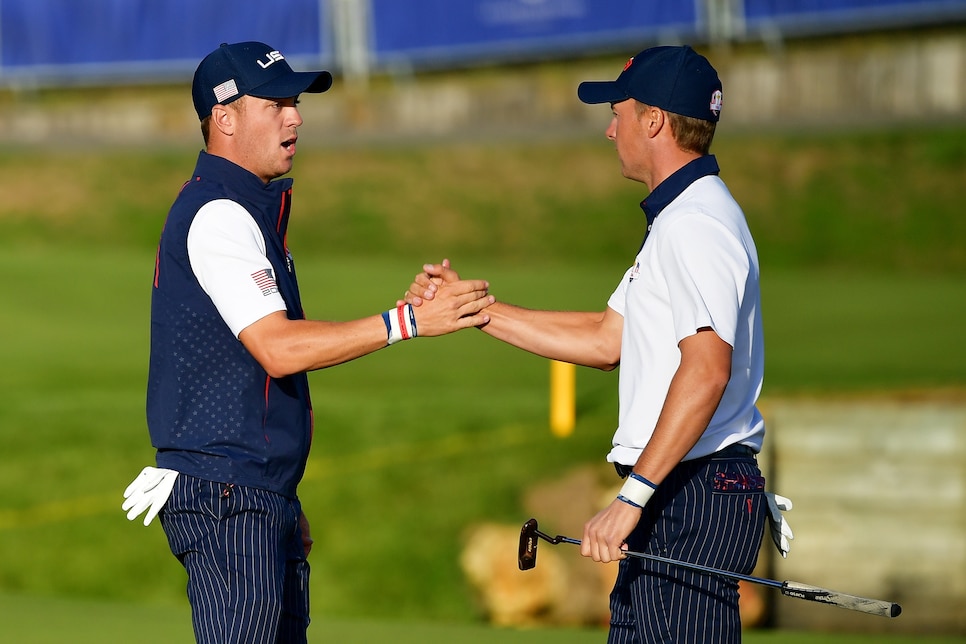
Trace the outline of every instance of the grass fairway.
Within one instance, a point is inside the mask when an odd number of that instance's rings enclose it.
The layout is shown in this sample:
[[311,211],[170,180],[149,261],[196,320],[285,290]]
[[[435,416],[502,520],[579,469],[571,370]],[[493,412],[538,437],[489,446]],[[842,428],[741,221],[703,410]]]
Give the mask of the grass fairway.
[[[108,642],[136,642],[140,644],[166,644],[192,641],[189,610],[166,605],[20,596],[0,594],[0,621],[3,625],[4,641],[20,644],[104,644]],[[352,620],[316,617],[310,626],[309,641],[345,644],[367,644],[390,641],[394,644],[437,644],[458,642],[462,644],[600,644],[606,640],[606,631],[598,629],[498,629],[482,625],[433,623],[376,619]],[[964,638],[914,635],[815,634],[783,631],[754,630],[744,633],[744,644],[811,644],[819,641],[823,644],[952,644],[963,642]]]
[[[301,496],[315,528],[312,592],[316,614],[359,620],[372,618],[465,624],[480,617],[458,565],[465,527],[479,521],[523,522],[521,498],[527,487],[587,463],[600,463],[613,431],[616,375],[581,369],[578,374],[578,426],[571,439],[558,440],[547,429],[547,361],[498,344],[476,330],[444,338],[408,343],[340,367],[311,374],[318,429]],[[36,246],[0,253],[10,299],[0,313],[2,336],[17,339],[0,344],[0,413],[8,457],[0,473],[0,552],[35,554],[4,557],[0,578],[4,591],[175,605],[183,601],[184,573],[168,552],[159,527],[127,523],[119,509],[121,490],[152,455],[144,426],[143,411],[151,253],[125,250],[95,253],[64,246]],[[767,281],[770,390],[904,388],[966,381],[966,346],[942,343],[943,336],[953,336],[966,307],[966,285],[961,280],[773,271]],[[309,315],[342,319],[385,309],[414,271],[399,259],[345,258],[329,261],[300,259],[300,275]],[[596,307],[615,275],[615,267],[548,265],[521,270],[471,263],[465,273],[489,276],[498,295],[534,306]],[[904,316],[914,302],[914,322],[883,326],[874,320]]]

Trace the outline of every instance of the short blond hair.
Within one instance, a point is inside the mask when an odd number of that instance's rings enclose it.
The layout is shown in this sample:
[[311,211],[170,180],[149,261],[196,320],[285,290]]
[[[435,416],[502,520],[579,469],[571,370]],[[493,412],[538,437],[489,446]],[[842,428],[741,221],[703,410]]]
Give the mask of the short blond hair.
[[[673,136],[677,144],[682,150],[703,155],[709,154],[717,124],[711,121],[685,116],[675,113],[662,110],[667,114]],[[637,116],[641,116],[648,109],[653,107],[635,100]]]

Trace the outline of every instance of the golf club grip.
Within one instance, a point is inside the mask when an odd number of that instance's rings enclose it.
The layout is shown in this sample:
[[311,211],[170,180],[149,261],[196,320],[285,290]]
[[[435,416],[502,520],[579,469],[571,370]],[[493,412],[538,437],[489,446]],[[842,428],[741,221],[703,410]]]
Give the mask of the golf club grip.
[[896,617],[901,613],[901,607],[897,603],[861,597],[791,581],[784,581],[779,591],[785,596],[823,603],[873,615],[888,617]]

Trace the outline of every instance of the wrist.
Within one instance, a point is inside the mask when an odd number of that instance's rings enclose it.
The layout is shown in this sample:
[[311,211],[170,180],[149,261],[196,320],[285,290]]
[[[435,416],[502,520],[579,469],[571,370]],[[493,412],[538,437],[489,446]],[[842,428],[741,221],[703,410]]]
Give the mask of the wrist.
[[382,314],[383,320],[385,324],[387,333],[387,345],[391,345],[397,342],[414,338],[418,336],[414,312],[411,304],[403,304],[387,311]]
[[658,486],[641,475],[631,472],[621,489],[617,497],[618,500],[638,508],[643,508],[651,497]]

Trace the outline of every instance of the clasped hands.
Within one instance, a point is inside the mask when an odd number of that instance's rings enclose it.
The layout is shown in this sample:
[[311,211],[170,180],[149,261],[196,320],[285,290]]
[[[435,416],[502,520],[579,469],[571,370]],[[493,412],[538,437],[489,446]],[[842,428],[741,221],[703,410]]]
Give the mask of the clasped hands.
[[[440,264],[424,264],[424,272],[417,275],[402,299],[397,301],[397,305],[410,304],[416,309],[417,323],[420,336],[428,336],[439,335],[471,326],[483,326],[490,321],[485,309],[496,301],[488,292],[489,284],[484,280],[461,280],[458,274],[452,269],[448,259],[444,259]],[[457,313],[457,318],[454,323],[451,314]]]

